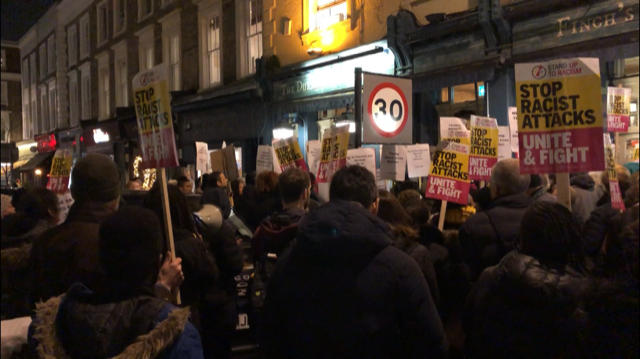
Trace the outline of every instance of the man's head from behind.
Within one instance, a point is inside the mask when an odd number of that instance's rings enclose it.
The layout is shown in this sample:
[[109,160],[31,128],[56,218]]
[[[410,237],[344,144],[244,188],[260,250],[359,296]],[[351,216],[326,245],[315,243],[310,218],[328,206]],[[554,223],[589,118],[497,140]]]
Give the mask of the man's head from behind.
[[108,205],[116,210],[121,192],[121,187],[118,168],[112,159],[106,156],[97,154],[89,154],[75,165],[71,175],[71,192],[73,199],[77,202],[94,202]]
[[339,200],[355,202],[360,204],[365,208],[369,210],[374,214],[377,214],[378,206],[379,202],[377,185],[374,175],[364,167],[356,166],[350,166],[341,169],[335,174],[332,180],[330,188],[330,200]]
[[100,229],[99,250],[100,262],[106,274],[105,290],[113,291],[117,289],[117,293],[104,293],[122,299],[143,295],[153,295],[153,288],[156,281],[160,265],[160,256],[162,252],[162,234],[158,217],[152,212],[144,208],[128,206],[115,213],[102,224]]
[[507,159],[499,162],[493,167],[490,185],[492,198],[493,199],[504,196],[526,193],[529,187],[530,181],[530,175],[526,174],[520,175],[519,160],[515,159]]
[[306,203],[310,196],[311,182],[308,173],[298,168],[293,168],[285,171],[280,175],[278,185],[284,205],[300,202]]

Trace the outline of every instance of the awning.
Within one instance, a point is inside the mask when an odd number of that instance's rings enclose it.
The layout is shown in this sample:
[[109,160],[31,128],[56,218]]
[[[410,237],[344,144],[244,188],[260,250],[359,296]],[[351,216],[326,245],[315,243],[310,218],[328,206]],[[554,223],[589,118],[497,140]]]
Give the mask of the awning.
[[55,152],[48,152],[46,153],[39,153],[29,160],[25,165],[21,166],[19,170],[22,172],[34,170],[43,163],[54,156]]
[[23,160],[17,161],[13,163],[13,170],[15,171],[20,169],[18,168],[26,164],[29,160],[30,159],[27,159]]

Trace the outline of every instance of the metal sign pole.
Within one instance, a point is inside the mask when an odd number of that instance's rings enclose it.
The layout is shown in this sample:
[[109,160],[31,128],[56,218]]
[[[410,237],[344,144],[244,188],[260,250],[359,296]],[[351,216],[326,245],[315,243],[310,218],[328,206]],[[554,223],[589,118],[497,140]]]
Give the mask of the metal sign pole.
[[355,148],[361,148],[362,144],[362,131],[363,127],[362,108],[362,68],[355,68],[355,84],[354,88],[355,102],[355,115],[356,129],[355,136],[356,134],[355,144]]

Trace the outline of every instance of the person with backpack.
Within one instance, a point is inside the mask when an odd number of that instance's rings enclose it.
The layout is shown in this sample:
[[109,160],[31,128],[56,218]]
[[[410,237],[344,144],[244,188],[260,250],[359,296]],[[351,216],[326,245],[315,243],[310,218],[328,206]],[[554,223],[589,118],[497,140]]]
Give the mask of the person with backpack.
[[279,211],[264,220],[256,231],[252,240],[252,247],[254,263],[254,272],[251,290],[251,299],[253,310],[258,313],[262,310],[268,280],[275,266],[276,261],[293,243],[297,234],[298,224],[306,214],[305,209],[310,198],[311,186],[309,175],[300,169],[294,168],[287,170],[281,174],[278,185],[282,197],[283,211]]

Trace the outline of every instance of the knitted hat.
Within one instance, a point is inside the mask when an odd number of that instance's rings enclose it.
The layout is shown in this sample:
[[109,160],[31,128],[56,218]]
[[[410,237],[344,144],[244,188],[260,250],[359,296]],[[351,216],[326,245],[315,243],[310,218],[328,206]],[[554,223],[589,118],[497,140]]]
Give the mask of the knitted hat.
[[162,252],[162,236],[159,219],[154,213],[144,208],[128,206],[121,209],[106,220],[100,227],[99,249],[100,261],[110,283],[104,284],[114,291],[114,287],[125,296],[135,295],[151,291],[153,294],[153,287],[160,267],[159,257]]
[[566,263],[573,258],[579,257],[583,255],[583,243],[580,234],[579,226],[571,213],[567,208],[557,203],[545,202],[535,202],[525,213],[522,219],[520,233],[521,242],[520,247],[520,251],[525,254],[541,260],[548,260],[562,263]]
[[71,192],[72,196],[76,202],[93,201],[103,203],[109,202],[118,198],[121,193],[121,187],[118,168],[114,162],[107,156],[96,154],[89,154],[78,162],[74,167],[71,176]]
[[542,177],[538,174],[531,174],[531,179],[529,187],[531,189],[537,188],[541,186],[542,186]]

